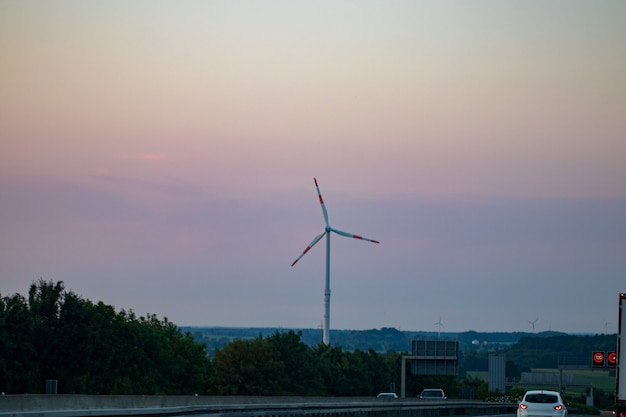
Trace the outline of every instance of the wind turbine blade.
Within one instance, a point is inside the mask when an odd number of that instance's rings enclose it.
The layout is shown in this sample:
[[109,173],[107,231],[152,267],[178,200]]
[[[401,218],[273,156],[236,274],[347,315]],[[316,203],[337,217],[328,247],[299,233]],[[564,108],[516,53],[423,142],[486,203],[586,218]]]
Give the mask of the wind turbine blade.
[[363,237],[358,235],[352,234],[347,232],[332,228],[330,228],[330,230],[342,236],[358,239],[368,241],[370,242],[379,244],[380,242],[379,241]]
[[321,234],[315,237],[312,242],[308,245],[302,253],[291,265],[293,267],[310,249],[327,233],[326,231]]
[[316,178],[314,178],[314,180],[318,195],[319,199],[322,209],[325,221],[325,223],[327,227],[329,226],[328,215],[327,210],[324,203]]

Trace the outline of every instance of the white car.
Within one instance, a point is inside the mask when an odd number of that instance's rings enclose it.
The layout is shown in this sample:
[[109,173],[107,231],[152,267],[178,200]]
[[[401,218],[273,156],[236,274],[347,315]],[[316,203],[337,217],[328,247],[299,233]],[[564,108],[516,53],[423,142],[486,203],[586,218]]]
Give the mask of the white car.
[[443,389],[423,389],[420,394],[419,397],[421,399],[438,400],[442,400],[447,399],[447,397],[444,392]]
[[396,394],[392,392],[388,392],[384,393],[379,393],[377,396],[377,398],[398,398],[397,394]]
[[566,417],[568,413],[566,406],[559,392],[555,391],[539,390],[532,390],[526,392],[521,400],[517,409],[517,417]]

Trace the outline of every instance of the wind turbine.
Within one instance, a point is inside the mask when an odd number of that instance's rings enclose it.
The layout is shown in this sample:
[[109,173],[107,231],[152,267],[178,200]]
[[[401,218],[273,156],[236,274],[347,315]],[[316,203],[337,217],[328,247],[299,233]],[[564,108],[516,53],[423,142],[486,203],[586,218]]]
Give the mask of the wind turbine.
[[445,327],[441,321],[441,315],[439,318],[439,321],[433,324],[433,326],[439,326],[438,337],[439,338],[440,338],[441,328],[441,327]]
[[328,214],[316,179],[314,179],[325,222],[325,228],[324,232],[315,237],[312,242],[308,245],[300,255],[291,265],[293,267],[319,240],[326,235],[326,263],[324,301],[324,305],[325,309],[324,313],[323,330],[323,343],[327,345],[330,343],[330,269],[330,238],[331,232],[337,233],[338,235],[367,241],[378,244],[379,242],[375,240],[365,238],[361,236],[349,233],[330,227],[328,219]]
[[535,330],[535,324],[538,320],[538,318],[537,318],[533,321],[526,321],[531,324],[532,328],[533,333]]

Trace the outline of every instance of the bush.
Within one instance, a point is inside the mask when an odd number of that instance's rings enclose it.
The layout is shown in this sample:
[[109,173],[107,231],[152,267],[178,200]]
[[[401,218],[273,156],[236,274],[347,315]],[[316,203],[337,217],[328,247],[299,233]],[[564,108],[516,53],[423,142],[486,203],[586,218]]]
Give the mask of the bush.
[[581,403],[576,403],[572,402],[567,404],[568,414],[573,414],[574,413],[584,415],[600,415],[600,410],[595,407],[586,405]]

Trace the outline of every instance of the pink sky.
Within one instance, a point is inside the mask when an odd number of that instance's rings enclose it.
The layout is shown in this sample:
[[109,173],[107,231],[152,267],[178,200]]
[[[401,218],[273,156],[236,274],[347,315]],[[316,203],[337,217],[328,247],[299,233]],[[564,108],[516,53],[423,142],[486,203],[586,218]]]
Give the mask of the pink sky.
[[367,1],[311,2],[153,2],[8,1],[0,5],[0,290],[1,294],[26,293],[31,282],[40,278],[65,281],[68,288],[86,297],[144,314],[153,313],[183,325],[319,327],[322,317],[324,249],[317,246],[292,269],[288,266],[324,225],[312,178],[317,176],[334,227],[382,241],[380,246],[333,238],[331,328],[375,328],[385,326],[430,331],[440,315],[447,330],[529,330],[528,321],[539,317],[536,329],[599,333],[614,318],[616,293],[625,290],[626,208],[626,4],[622,1],[514,2]]

